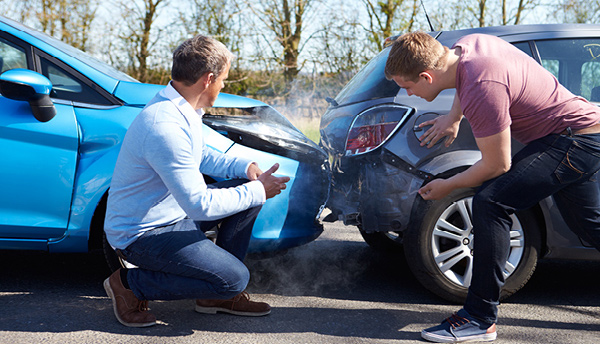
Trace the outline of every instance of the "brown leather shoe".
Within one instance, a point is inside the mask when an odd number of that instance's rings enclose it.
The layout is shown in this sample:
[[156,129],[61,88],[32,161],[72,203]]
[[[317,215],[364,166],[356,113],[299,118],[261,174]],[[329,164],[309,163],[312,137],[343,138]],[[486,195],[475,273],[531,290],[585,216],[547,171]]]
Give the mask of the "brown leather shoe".
[[243,316],[263,316],[268,314],[271,312],[271,308],[267,303],[250,301],[248,293],[244,291],[233,298],[227,300],[209,299],[200,299],[196,300],[196,304],[195,311],[200,313],[209,314],[215,314],[218,312],[226,313]]
[[122,283],[119,269],[113,273],[110,277],[105,280],[103,284],[105,290],[107,294],[112,300],[114,313],[118,321],[122,324],[129,327],[146,327],[156,325],[156,317],[148,311],[148,301],[140,301],[131,290],[125,288]]

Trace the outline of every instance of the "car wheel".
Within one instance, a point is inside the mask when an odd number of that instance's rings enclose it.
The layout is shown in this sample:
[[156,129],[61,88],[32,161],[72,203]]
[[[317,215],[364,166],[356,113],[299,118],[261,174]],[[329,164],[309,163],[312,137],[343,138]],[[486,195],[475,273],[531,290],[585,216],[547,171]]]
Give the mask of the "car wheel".
[[[405,256],[413,273],[423,286],[439,296],[451,302],[464,303],[472,275],[472,245],[473,239],[471,209],[474,189],[463,189],[452,193],[446,198],[433,202],[422,201],[420,205],[413,209],[422,209],[415,213],[414,220],[404,239]],[[532,275],[536,265],[541,244],[540,232],[535,215],[532,210],[512,214],[513,225],[511,232],[511,245],[508,259],[504,270],[505,284],[501,294],[501,299],[508,297],[523,287]]]
[[111,247],[106,238],[106,235],[103,231],[103,250],[106,261],[111,271],[115,271],[122,267],[129,268],[135,268],[136,266],[124,260],[118,256],[113,248]]
[[360,234],[361,234],[365,242],[372,248],[377,251],[386,253],[397,254],[403,252],[403,239],[402,232],[396,232],[392,231],[368,233],[364,231],[359,227]]

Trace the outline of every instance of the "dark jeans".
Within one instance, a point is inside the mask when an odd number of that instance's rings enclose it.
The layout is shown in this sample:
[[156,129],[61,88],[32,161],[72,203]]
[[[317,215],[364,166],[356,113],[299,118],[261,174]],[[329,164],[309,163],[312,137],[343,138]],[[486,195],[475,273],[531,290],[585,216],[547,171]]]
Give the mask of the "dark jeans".
[[[190,219],[185,219],[175,224],[154,229],[145,233],[133,243],[121,252],[129,262],[139,267],[128,271],[127,280],[131,289],[140,300],[214,299],[228,299],[244,291],[249,280],[249,271],[242,262],[246,255],[253,226],[261,207],[255,207],[230,216],[219,221],[195,222]],[[220,223],[216,244],[206,237],[204,232],[214,227],[218,223]],[[230,187],[245,181],[228,181],[209,185],[211,187]]]
[[550,135],[532,142],[525,147],[514,156],[511,168],[508,172],[483,184],[474,197],[473,203],[474,249],[473,276],[464,308],[473,316],[489,323],[496,323],[501,286],[504,284],[503,270],[508,258],[510,243],[511,214],[518,210],[523,210],[533,206],[543,199],[552,195],[564,219],[571,230],[600,250],[600,189],[596,174],[600,168],[600,133],[587,135]]

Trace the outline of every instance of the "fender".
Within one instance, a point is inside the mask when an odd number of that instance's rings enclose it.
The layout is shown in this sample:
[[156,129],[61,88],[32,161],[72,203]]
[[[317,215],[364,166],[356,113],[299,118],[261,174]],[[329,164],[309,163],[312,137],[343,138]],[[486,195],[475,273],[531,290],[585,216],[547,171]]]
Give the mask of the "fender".
[[419,165],[419,170],[435,176],[454,169],[465,167],[467,168],[471,166],[481,159],[481,152],[477,150],[463,150],[459,151],[453,151],[437,156],[420,166]]

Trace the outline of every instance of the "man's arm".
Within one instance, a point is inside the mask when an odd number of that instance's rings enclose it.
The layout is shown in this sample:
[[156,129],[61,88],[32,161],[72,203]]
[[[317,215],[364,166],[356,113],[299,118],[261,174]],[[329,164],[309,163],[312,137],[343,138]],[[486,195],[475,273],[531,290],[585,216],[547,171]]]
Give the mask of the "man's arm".
[[437,200],[446,196],[455,189],[479,186],[484,182],[505,173],[510,169],[511,163],[511,143],[510,128],[508,128],[497,134],[482,138],[477,138],[476,143],[482,154],[482,158],[476,163],[466,170],[447,179],[436,179],[425,185],[419,190],[419,194],[426,200]]

